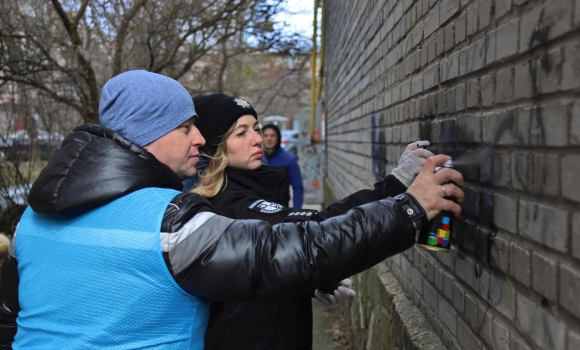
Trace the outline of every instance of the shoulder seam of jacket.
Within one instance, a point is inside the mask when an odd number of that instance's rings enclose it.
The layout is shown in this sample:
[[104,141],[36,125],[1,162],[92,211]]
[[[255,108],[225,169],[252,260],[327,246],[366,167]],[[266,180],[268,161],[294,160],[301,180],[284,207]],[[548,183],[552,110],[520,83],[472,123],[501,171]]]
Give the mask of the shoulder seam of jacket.
[[[172,250],[180,243],[187,238],[197,230],[211,218],[216,215],[215,213],[206,211],[197,214],[183,225],[178,231],[172,232],[161,232],[160,237],[161,243],[161,247],[163,252],[168,252]],[[170,205],[177,206],[171,202]]]

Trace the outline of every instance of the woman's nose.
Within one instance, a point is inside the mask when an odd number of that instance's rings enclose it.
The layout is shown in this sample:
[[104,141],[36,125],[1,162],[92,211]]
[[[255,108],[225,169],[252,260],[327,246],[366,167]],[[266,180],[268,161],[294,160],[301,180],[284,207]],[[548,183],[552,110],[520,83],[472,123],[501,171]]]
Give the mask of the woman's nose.
[[254,143],[256,144],[260,144],[264,141],[263,140],[262,136],[258,133],[257,132],[254,138]]

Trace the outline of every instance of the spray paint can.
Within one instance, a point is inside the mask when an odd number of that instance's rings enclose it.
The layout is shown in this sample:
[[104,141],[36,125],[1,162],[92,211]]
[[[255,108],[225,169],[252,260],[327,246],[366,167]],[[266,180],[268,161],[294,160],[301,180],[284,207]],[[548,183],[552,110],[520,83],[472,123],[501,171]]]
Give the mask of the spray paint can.
[[[454,220],[454,213],[447,211],[441,211],[438,216],[428,223],[427,227],[426,227],[421,230],[417,244],[426,249],[445,252],[448,252],[450,248],[452,236],[452,231]],[[451,159],[441,166],[436,168],[435,172],[445,168],[454,168]],[[454,200],[452,197],[445,197],[445,199]]]

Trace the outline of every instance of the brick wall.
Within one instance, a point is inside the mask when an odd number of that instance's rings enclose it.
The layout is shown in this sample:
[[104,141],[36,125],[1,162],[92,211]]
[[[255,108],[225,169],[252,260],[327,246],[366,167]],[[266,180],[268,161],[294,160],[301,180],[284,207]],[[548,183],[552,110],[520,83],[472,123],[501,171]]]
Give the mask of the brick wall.
[[388,260],[387,264],[409,298],[421,312],[448,349],[580,349],[580,151],[580,0],[358,0],[326,1],[326,51],[325,73],[327,156],[327,182],[336,197],[343,197],[356,190],[368,187],[391,171],[408,143],[421,139],[431,140],[435,151],[448,154],[466,163],[460,168],[466,180],[464,211],[455,226],[455,240],[450,253],[436,253],[416,248]]

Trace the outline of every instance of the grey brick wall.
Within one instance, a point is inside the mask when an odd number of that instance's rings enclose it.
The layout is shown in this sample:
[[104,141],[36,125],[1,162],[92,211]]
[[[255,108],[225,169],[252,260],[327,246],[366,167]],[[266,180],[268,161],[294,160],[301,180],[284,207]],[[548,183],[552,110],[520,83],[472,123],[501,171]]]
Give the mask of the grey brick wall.
[[[454,241],[450,253],[436,253],[416,248],[387,260],[387,264],[404,291],[448,349],[527,349],[580,350],[580,74],[580,0],[327,0],[325,83],[327,152],[327,184],[337,199],[369,186],[392,171],[407,143],[421,139],[431,140],[434,151],[452,155],[457,161],[466,160],[460,168],[466,179],[464,211],[454,228]],[[373,349],[370,339],[358,343]],[[350,304],[351,312],[359,306]]]

